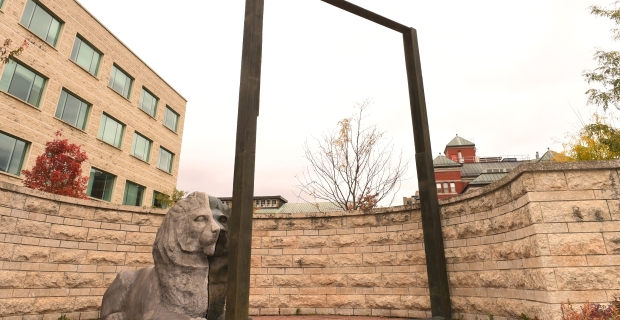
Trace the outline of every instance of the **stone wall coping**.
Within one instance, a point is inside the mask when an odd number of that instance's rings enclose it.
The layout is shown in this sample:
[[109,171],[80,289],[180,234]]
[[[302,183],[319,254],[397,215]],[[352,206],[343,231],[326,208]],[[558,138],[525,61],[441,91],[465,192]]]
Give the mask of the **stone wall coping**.
[[446,199],[440,200],[440,205],[455,203],[486,195],[511,183],[521,176],[526,173],[541,172],[591,170],[615,170],[620,169],[620,160],[607,160],[605,161],[591,161],[569,162],[550,162],[528,163],[524,163],[518,166],[504,177],[488,185],[478,189]]
[[[615,170],[620,169],[620,160],[610,160],[606,161],[557,162],[524,163],[518,166],[504,177],[488,185],[478,189],[446,199],[439,201],[440,206],[466,201],[475,198],[485,196],[496,190],[508,185],[524,174],[536,172],[571,171],[584,170]],[[420,209],[420,203],[409,205],[405,205],[382,208],[376,208],[370,211],[345,211],[329,212],[307,213],[281,213],[277,214],[273,213],[254,214],[254,219],[272,219],[276,218],[280,219],[321,218],[369,215],[392,213],[407,212]]]
[[[167,209],[147,208],[114,204],[102,201],[81,199],[53,194],[6,182],[0,181],[0,191],[5,190],[14,192],[28,196],[54,201],[67,204],[111,210],[138,213],[142,213],[158,215],[166,215]],[[6,204],[0,204],[0,206],[4,206]]]

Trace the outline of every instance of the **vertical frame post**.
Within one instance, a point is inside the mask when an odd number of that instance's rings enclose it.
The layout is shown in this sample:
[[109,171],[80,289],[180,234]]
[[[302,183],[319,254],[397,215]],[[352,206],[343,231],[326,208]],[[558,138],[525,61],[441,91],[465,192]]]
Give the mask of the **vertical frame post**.
[[440,214],[434,175],[430,137],[426,107],[417,34],[415,28],[410,28],[410,32],[403,33],[405,57],[406,63],[415,148],[416,152],[415,158],[419,185],[421,211],[428,280],[429,285],[432,317],[440,316],[447,320],[452,320],[449,289]]
[[233,204],[230,224],[229,263],[227,290],[226,312],[225,319],[230,320],[247,320],[249,311],[250,270],[253,206],[257,120],[259,109],[263,27],[264,0],[246,0],[242,58],[241,69],[238,114],[233,189]]

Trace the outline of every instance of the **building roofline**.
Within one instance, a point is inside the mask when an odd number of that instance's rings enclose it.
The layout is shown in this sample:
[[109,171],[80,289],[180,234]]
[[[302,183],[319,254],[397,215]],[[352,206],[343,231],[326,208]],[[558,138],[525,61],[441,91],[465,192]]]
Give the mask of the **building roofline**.
[[[280,200],[285,203],[288,203],[288,200],[287,200],[280,195],[275,195],[273,196],[255,196],[254,195],[253,200],[261,200],[272,199],[276,198]],[[233,197],[216,197],[219,199],[223,201],[232,201],[233,199]]]
[[97,22],[97,23],[122,45],[141,62],[152,72],[170,88],[177,94],[187,103],[187,99],[182,96],[178,91],[167,82],[133,51],[125,44],[100,21],[77,0],[73,1]]

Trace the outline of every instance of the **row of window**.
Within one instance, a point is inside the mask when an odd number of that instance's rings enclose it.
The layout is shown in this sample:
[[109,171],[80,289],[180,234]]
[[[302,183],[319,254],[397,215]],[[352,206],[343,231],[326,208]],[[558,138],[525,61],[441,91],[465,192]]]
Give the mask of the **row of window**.
[[[0,132],[0,171],[6,172],[15,175],[19,175],[21,171],[22,166],[28,147],[29,143],[18,138]],[[111,201],[112,191],[116,176],[95,168],[91,168],[90,176],[87,193],[91,197],[107,201]],[[127,205],[142,206],[142,204],[145,187],[129,181],[126,182],[123,204]],[[158,167],[169,172],[171,171],[173,154],[162,148],[160,149]],[[153,200],[153,206],[162,207],[154,197],[160,192],[155,192]]]
[[[111,201],[114,185],[116,180],[116,176],[107,172],[95,168],[91,168],[89,181],[87,191],[88,196],[106,201]],[[122,205],[138,206],[142,207],[146,188],[143,186],[127,180],[125,186]],[[157,191],[153,191],[152,201],[151,206],[159,208],[166,208],[160,201],[158,196],[163,194]]]
[[273,199],[274,200],[268,199],[266,200],[255,200],[255,207],[277,207],[277,200]]
[[[43,90],[47,79],[24,65],[11,61],[3,73],[0,89],[9,93],[35,106],[39,106]],[[20,23],[52,46],[56,46],[59,33],[63,23],[40,5],[32,0],[28,0]],[[76,35],[70,58],[74,62],[93,75],[97,76],[102,56],[102,53],[91,45],[79,35]],[[126,98],[130,98],[132,84],[134,79],[114,64],[112,69],[108,86]],[[143,87],[140,100],[139,107],[155,119],[159,99],[152,93]],[[175,132],[177,131],[179,115],[167,105],[164,117],[164,125]],[[0,0],[0,6],[4,0]],[[79,123],[76,127],[80,127]]]
[[436,183],[437,191],[438,194],[445,193],[456,193],[456,189],[455,182],[445,182],[441,183]]

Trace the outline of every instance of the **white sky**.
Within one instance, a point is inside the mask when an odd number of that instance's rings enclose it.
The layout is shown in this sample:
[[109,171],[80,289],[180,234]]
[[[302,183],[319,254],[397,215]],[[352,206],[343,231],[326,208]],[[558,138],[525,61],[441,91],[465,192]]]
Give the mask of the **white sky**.
[[[573,108],[587,118],[593,108],[585,106],[587,85],[581,75],[583,70],[595,67],[592,56],[596,47],[612,50],[618,46],[610,40],[611,21],[590,16],[587,7],[592,4],[607,5],[612,0],[555,0],[489,1],[351,0],[356,4],[408,26],[416,28],[418,32],[433,154],[437,155],[456,134],[475,142],[480,156],[542,154],[546,149],[561,150],[560,140],[579,123]],[[307,165],[303,157],[302,145],[305,140],[336,127],[337,121],[351,114],[356,101],[372,98],[375,104],[369,110],[370,117],[408,157],[414,154],[413,139],[401,35],[396,32],[374,24],[317,0],[266,0],[262,74],[261,107],[258,125],[255,195],[280,195],[296,203],[296,177]],[[188,100],[178,184],[178,188],[187,191],[203,191],[216,196],[232,196],[233,168],[244,9],[245,1],[79,0],[98,19]],[[401,197],[413,194],[418,189],[414,160],[394,204],[401,204]]]

